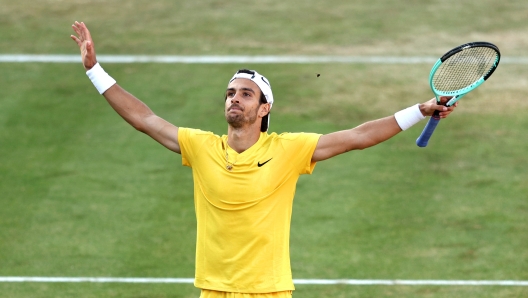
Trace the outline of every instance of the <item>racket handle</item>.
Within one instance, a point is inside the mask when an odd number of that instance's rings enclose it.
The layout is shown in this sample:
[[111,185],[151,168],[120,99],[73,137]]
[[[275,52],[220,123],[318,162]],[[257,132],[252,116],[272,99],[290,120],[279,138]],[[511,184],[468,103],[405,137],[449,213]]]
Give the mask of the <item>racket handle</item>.
[[417,137],[416,144],[420,147],[426,147],[430,138],[432,135],[435,129],[440,121],[440,118],[434,115],[429,119],[429,120],[421,134],[418,138]]

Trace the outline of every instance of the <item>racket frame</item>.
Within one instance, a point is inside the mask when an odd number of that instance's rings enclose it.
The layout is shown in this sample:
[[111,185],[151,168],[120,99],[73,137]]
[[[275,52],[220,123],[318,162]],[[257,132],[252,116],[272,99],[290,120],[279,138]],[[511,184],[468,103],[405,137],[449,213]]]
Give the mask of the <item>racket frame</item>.
[[[436,98],[437,103],[440,104],[440,96],[449,96],[453,97],[444,105],[448,107],[453,105],[468,93],[478,87],[487,80],[496,69],[499,63],[501,54],[497,46],[488,42],[481,42],[473,42],[464,44],[450,50],[439,59],[436,62],[431,69],[429,77],[429,84]],[[454,55],[466,49],[475,47],[485,47],[492,48],[496,53],[495,61],[487,73],[466,87],[457,90],[447,91],[441,91],[436,89],[433,84],[434,75],[440,66],[447,60]],[[420,147],[426,147],[428,142],[437,125],[440,120],[439,111],[435,111],[435,112],[416,141],[416,144]]]
[[[438,103],[440,103],[439,96],[452,96],[453,98],[448,101],[445,105],[447,107],[451,106],[469,92],[475,89],[487,80],[496,69],[499,63],[500,59],[500,52],[498,47],[488,42],[471,42],[459,46],[449,51],[440,58],[436,62],[433,66],[430,72],[429,79],[429,84],[431,89],[435,95]],[[434,87],[433,82],[434,75],[439,67],[448,59],[454,55],[464,50],[473,47],[487,47],[491,48],[495,50],[497,54],[495,62],[485,75],[466,87],[457,90],[447,91],[440,91]]]

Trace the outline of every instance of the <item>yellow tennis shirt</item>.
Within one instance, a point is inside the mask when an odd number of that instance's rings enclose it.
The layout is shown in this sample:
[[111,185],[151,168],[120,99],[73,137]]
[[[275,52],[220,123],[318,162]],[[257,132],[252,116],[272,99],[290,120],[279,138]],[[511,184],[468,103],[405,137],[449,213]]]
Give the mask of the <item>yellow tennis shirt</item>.
[[[311,159],[320,135],[309,133],[261,134],[258,142],[245,151],[239,154],[227,145],[227,135],[221,137],[210,132],[185,128],[179,128],[178,136],[183,164],[192,168],[194,184],[194,198],[197,221],[196,267],[195,286],[199,288],[228,292],[263,293],[290,290],[294,290],[290,265],[289,240],[292,205],[298,179],[301,174],[311,174],[315,166]],[[232,165],[232,170],[227,169],[227,165]]]

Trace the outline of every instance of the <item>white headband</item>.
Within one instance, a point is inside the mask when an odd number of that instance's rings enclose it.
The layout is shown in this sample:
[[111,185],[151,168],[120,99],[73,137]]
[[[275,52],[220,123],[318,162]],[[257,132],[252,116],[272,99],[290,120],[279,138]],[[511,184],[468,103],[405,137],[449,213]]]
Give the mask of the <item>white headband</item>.
[[268,103],[272,106],[274,101],[272,92],[270,84],[268,80],[263,76],[253,70],[239,70],[232,78],[229,82],[230,84],[234,80],[240,78],[249,79],[255,83],[256,83],[265,97]]

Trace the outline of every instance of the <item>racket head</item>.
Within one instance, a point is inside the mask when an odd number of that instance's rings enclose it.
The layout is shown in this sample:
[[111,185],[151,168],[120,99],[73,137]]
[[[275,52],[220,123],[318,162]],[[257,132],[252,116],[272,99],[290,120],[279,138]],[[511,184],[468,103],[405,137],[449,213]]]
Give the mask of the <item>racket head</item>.
[[436,97],[438,104],[440,96],[450,96],[453,98],[445,104],[451,106],[466,94],[479,86],[491,76],[497,68],[500,61],[501,54],[497,46],[491,43],[479,41],[464,44],[452,49],[446,53],[436,62],[431,70],[429,77],[429,83],[432,90]]

